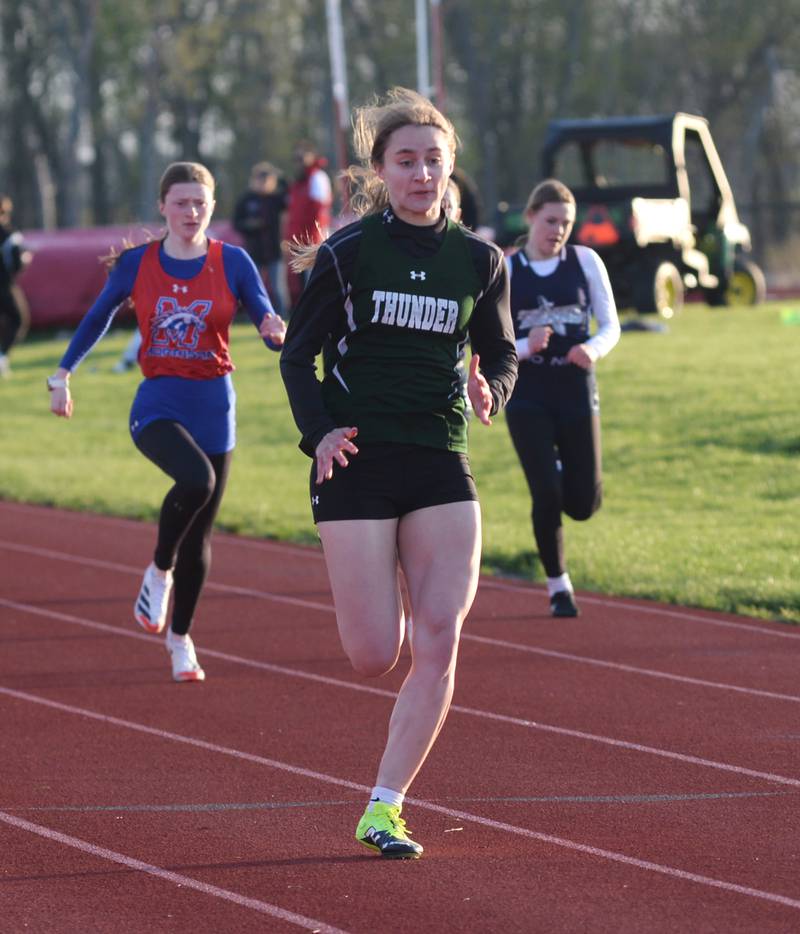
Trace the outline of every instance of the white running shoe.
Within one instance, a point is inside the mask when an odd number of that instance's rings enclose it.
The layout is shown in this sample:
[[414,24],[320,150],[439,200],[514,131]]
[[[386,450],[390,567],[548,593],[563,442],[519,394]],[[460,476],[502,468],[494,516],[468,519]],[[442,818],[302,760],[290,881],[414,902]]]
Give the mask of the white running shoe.
[[166,647],[171,657],[173,679],[178,682],[201,681],[205,680],[205,672],[198,663],[192,639],[189,635],[179,635],[174,633],[169,629],[166,636]]
[[173,574],[171,570],[161,571],[152,562],[146,570],[134,608],[134,615],[137,622],[147,631],[151,633],[159,633],[164,629],[166,622],[170,595],[173,583]]

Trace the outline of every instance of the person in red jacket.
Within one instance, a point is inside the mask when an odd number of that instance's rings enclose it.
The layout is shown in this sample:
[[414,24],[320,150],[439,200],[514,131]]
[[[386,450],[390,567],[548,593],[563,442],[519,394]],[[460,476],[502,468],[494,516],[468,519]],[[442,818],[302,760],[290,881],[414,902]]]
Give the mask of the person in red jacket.
[[[328,237],[331,220],[332,188],[330,179],[324,168],[328,161],[318,154],[314,147],[308,142],[297,143],[293,157],[296,170],[295,178],[289,188],[287,213],[284,234],[284,239],[290,244],[297,241],[305,244],[321,242]],[[292,308],[296,305],[307,279],[307,274],[297,273],[290,269],[288,273],[288,285],[290,304]]]

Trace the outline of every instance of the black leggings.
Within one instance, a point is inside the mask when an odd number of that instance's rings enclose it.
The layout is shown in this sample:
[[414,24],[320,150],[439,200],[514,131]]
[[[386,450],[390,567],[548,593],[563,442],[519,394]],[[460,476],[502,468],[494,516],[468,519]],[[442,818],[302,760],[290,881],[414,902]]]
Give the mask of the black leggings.
[[138,436],[135,442],[140,451],[175,481],[162,503],[154,561],[163,571],[174,567],[174,600],[171,630],[177,634],[186,634],[189,630],[198,600],[210,568],[211,558],[210,540],[212,528],[226,485],[233,452],[211,455],[204,453],[183,426],[168,420],[157,420],[146,426]]
[[557,577],[565,572],[563,533],[561,517],[562,512],[576,520],[587,520],[600,508],[602,497],[600,422],[598,413],[582,415],[560,415],[538,408],[525,411],[518,410],[506,411],[506,419],[513,443],[525,474],[533,501],[532,516],[534,534],[541,562],[548,577]]

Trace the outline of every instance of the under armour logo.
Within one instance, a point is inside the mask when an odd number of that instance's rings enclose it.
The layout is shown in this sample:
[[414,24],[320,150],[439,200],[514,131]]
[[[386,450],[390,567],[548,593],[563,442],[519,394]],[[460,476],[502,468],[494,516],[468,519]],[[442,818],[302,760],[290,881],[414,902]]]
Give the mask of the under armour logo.
[[319,505],[319,497],[318,495],[314,495],[311,499],[312,505]]
[[178,293],[182,293],[186,294],[188,291],[188,285],[181,286],[173,282],[172,289],[173,293],[177,294]]
[[410,273],[410,278],[413,280],[418,280],[425,281],[426,277],[426,271],[421,271],[417,272],[412,270]]

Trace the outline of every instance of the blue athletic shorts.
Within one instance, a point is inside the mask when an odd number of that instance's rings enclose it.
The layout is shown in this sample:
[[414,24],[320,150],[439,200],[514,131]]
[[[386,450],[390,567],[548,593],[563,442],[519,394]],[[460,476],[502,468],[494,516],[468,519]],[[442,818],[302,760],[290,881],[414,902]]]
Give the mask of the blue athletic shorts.
[[145,379],[139,386],[132,405],[129,422],[131,435],[135,442],[142,430],[151,422],[162,419],[174,421],[182,425],[207,455],[225,453],[235,448],[236,436],[235,405],[236,397],[230,373],[216,378],[199,380],[172,376],[164,376]]

